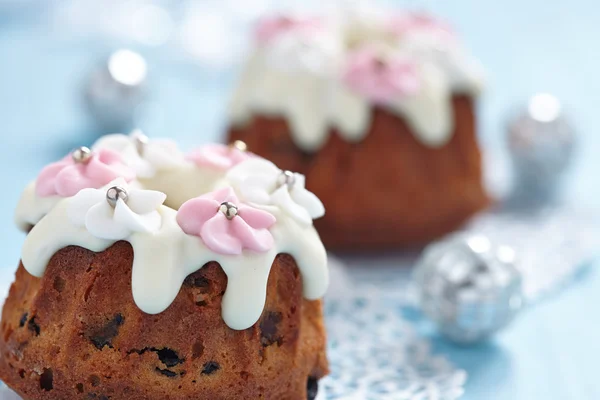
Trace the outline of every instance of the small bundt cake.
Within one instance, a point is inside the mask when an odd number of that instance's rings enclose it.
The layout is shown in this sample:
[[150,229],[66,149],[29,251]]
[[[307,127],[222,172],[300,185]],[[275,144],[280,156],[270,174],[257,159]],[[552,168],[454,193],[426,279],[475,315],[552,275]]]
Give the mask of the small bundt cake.
[[328,286],[327,254],[311,221],[325,213],[319,200],[304,188],[304,176],[280,169],[268,161],[244,151],[242,142],[232,146],[210,145],[184,155],[170,141],[150,141],[138,132],[130,136],[110,134],[90,149],[80,148],[64,159],[45,168],[23,194],[16,213],[17,224],[29,232],[23,245],[22,260],[2,312],[0,339],[0,379],[24,399],[159,399],[279,399],[302,400],[315,398],[319,379],[327,374],[326,341],[321,300]]
[[315,224],[325,244],[330,248],[375,249],[419,245],[456,228],[469,217],[489,203],[483,187],[480,151],[477,143],[474,100],[482,85],[481,67],[466,52],[452,29],[444,23],[422,14],[361,10],[354,13],[318,18],[277,17],[263,20],[257,28],[256,48],[246,65],[231,102],[229,140],[243,140],[252,151],[287,169],[299,171],[307,177],[308,188],[319,196],[329,211],[327,216]]

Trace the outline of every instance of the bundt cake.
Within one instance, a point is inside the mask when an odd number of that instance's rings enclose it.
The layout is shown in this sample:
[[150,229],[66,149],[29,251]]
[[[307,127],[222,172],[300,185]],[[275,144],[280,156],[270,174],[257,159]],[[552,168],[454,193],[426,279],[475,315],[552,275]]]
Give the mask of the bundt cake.
[[328,210],[328,215],[314,223],[327,247],[345,249],[381,249],[419,245],[456,228],[469,217],[489,203],[482,184],[481,158],[476,136],[475,98],[482,88],[482,68],[465,50],[454,31],[445,23],[424,14],[362,10],[314,18],[279,16],[263,19],[256,30],[256,45],[244,69],[231,101],[228,140],[243,140],[253,152],[271,160],[283,168],[298,171],[307,177],[308,188],[319,196]]
[[47,166],[25,191],[15,214],[18,225],[28,232],[23,246],[22,259],[2,312],[0,339],[0,379],[26,400],[49,399],[174,399],[279,399],[302,400],[315,398],[319,379],[328,373],[325,333],[321,300],[328,286],[327,255],[312,222],[325,212],[317,197],[305,189],[303,175],[281,170],[270,162],[245,151],[243,142],[230,146],[210,145],[184,155],[171,141],[149,140],[138,131],[131,135],[108,135],[91,148],[79,148],[63,160]]

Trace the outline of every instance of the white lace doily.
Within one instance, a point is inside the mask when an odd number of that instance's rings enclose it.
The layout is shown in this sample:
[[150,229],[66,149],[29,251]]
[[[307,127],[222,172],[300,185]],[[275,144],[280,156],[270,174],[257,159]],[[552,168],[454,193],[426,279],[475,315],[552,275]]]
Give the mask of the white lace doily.
[[[371,286],[365,285],[356,291],[362,295],[329,299],[326,306],[329,343],[329,357],[331,374],[320,382],[318,400],[453,400],[462,396],[467,376],[466,372],[455,367],[445,357],[431,353],[430,343],[419,336],[413,324],[404,319],[398,307],[407,303],[408,299],[400,290],[398,295],[378,295],[379,290]],[[332,280],[343,274],[335,264],[332,273]],[[345,293],[354,292],[352,288],[346,287]]]

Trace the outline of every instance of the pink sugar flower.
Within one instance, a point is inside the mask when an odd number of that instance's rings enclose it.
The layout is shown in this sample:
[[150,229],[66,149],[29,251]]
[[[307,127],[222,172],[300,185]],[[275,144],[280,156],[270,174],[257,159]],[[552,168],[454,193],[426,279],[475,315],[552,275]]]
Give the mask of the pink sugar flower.
[[318,18],[302,18],[278,15],[276,16],[268,17],[261,20],[258,24],[255,33],[257,40],[260,44],[265,44],[282,34],[291,31],[301,31],[309,33],[319,31],[322,27],[322,21]]
[[96,152],[86,153],[81,161],[75,161],[74,156],[70,154],[61,160],[45,167],[38,176],[36,183],[36,194],[41,197],[48,197],[57,195],[61,197],[70,197],[75,195],[84,188],[99,188],[120,177],[129,182],[135,178],[135,172],[125,164],[118,154],[110,150],[101,150]]
[[412,32],[419,31],[428,31],[450,36],[454,36],[454,31],[450,25],[444,21],[437,19],[430,15],[425,13],[400,13],[392,16],[389,21],[389,28],[391,31],[401,35]]
[[267,212],[241,203],[231,187],[227,187],[190,200],[183,204],[177,214],[177,222],[185,233],[200,237],[207,247],[217,253],[232,255],[241,255],[243,248],[259,252],[266,252],[274,246],[274,239],[269,230],[276,220],[274,216]]
[[388,103],[395,98],[409,96],[417,92],[420,86],[416,66],[409,60],[397,57],[382,58],[380,54],[376,49],[369,47],[364,47],[350,54],[347,63],[343,78],[346,83],[350,88],[377,103]]
[[219,144],[212,144],[204,146],[189,153],[186,158],[199,166],[203,166],[221,170],[227,170],[251,157],[250,153],[242,150],[234,146],[230,146]]

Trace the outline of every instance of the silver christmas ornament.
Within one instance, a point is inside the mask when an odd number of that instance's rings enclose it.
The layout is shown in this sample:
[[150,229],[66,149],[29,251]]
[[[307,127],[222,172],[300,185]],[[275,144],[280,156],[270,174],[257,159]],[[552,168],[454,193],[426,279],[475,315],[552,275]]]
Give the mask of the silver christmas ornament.
[[122,49],[113,53],[92,71],[84,88],[84,98],[88,112],[102,132],[123,132],[130,131],[135,125],[135,115],[138,108],[147,98],[147,63],[141,55],[132,51]]
[[230,202],[224,202],[220,204],[219,210],[225,215],[228,220],[232,220],[238,213],[238,207],[232,203]]
[[91,150],[87,147],[83,146],[82,147],[75,149],[71,154],[72,158],[74,162],[80,164],[84,164],[88,162],[91,158],[92,154]]
[[540,93],[531,97],[526,108],[509,121],[507,139],[513,166],[514,184],[513,197],[539,202],[552,199],[561,177],[571,162],[576,138],[574,129],[564,117],[560,101],[555,97],[546,93]]
[[415,278],[420,294],[420,303],[424,313],[435,322],[441,333],[453,341],[465,344],[476,342],[487,338],[506,326],[519,311],[523,303],[521,274],[515,266],[515,254],[511,248],[504,246],[494,246],[485,236],[471,235],[454,235],[431,245],[426,248],[415,270]]
[[107,201],[111,207],[115,208],[119,199],[120,199],[127,203],[129,197],[128,194],[125,189],[122,188],[118,186],[114,186],[114,187],[109,188],[106,194],[106,197]]

